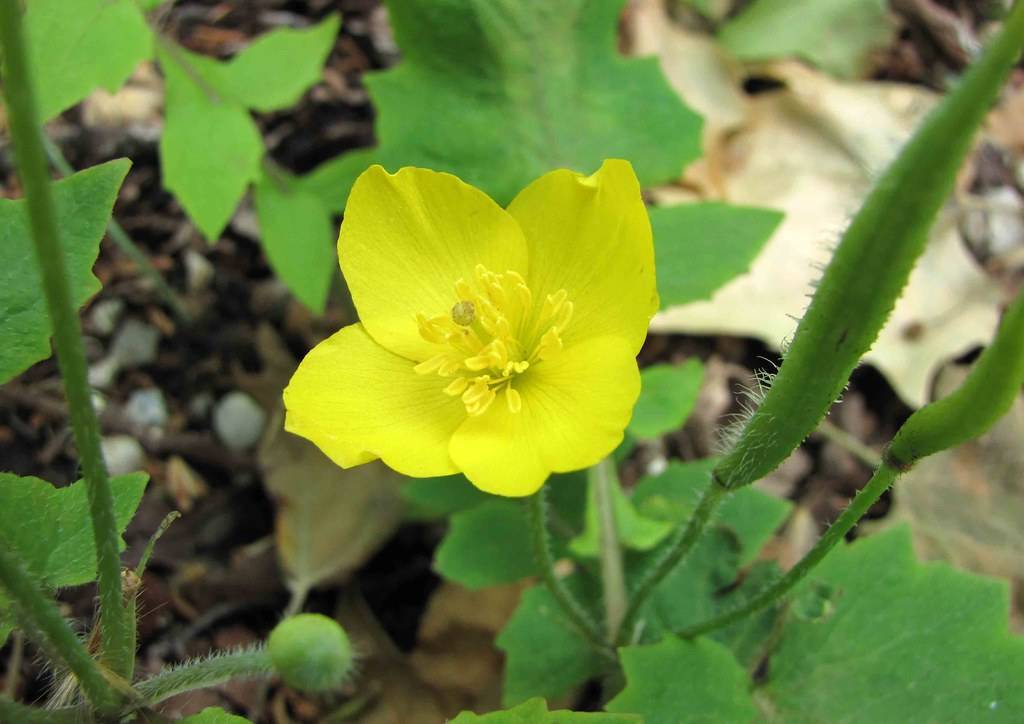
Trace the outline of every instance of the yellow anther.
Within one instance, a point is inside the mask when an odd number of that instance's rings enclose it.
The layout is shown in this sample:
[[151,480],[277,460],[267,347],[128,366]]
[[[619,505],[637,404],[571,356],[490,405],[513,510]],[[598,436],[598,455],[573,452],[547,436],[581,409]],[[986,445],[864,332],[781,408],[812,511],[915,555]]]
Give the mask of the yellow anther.
[[541,320],[545,321],[555,316],[558,312],[567,298],[568,294],[565,289],[559,289],[556,293],[547,295],[542,311]]
[[522,408],[522,399],[520,393],[509,384],[506,388],[505,394],[507,406],[510,412],[514,414],[519,413]]
[[463,363],[456,359],[449,359],[444,362],[441,365],[438,369],[438,374],[443,377],[448,377],[454,374],[460,370]]
[[457,377],[443,389],[445,393],[451,396],[460,396],[465,391],[469,384],[469,378],[465,377]]
[[548,360],[562,350],[563,344],[557,329],[552,326],[543,336],[536,352],[536,356],[541,360]]
[[414,371],[418,374],[423,375],[430,374],[438,371],[446,361],[446,355],[441,354],[428,359],[418,364],[414,367]]
[[462,278],[460,278],[455,283],[456,294],[459,299],[465,301],[472,301],[475,295],[473,293],[471,285]]

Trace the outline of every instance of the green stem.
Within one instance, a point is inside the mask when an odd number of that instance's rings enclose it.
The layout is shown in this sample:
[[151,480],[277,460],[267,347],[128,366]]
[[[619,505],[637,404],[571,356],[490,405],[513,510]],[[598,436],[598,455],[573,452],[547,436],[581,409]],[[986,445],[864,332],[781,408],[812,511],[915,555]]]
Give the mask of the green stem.
[[272,676],[275,671],[269,655],[264,647],[262,645],[216,655],[166,670],[145,681],[138,683],[135,687],[144,706],[151,706],[178,694],[193,690],[217,685],[233,679]]
[[80,724],[86,720],[82,711],[76,708],[50,709],[41,709],[21,704],[3,695],[0,695],[0,722],[7,722],[19,724]]
[[690,638],[725,627],[766,607],[782,597],[798,583],[835,547],[894,482],[901,471],[883,463],[868,483],[857,495],[847,508],[803,558],[779,580],[734,609],[676,632],[680,636]]
[[[53,601],[43,593],[12,552],[4,545],[0,545],[0,585],[7,593],[14,607],[17,621],[47,653],[64,664],[76,678],[87,698],[100,711],[109,713],[117,709],[118,702],[117,695],[105,677],[99,666],[91,657],[83,644],[71,629]],[[4,19],[0,9],[0,23]],[[0,7],[9,1],[2,0]],[[0,721],[9,721],[1,716]]]
[[818,433],[827,440],[841,447],[859,459],[869,467],[874,468],[881,464],[882,460],[881,454],[877,452],[846,431],[826,419],[821,421],[817,429]]
[[877,336],[903,288],[917,258],[925,247],[930,227],[953,186],[956,174],[973,140],[975,132],[996,97],[1024,44],[1024,2],[1017,2],[1001,30],[956,86],[927,118],[876,184],[846,231],[798,327],[779,373],[761,405],[745,426],[737,443],[718,463],[712,475],[730,490],[747,485],[771,472],[811,433],[843,390],[852,371]]
[[896,433],[873,477],[807,555],[780,580],[735,609],[677,632],[680,636],[693,637],[719,629],[772,604],[788,592],[836,546],[892,484],[900,473],[909,469],[919,460],[938,451],[953,447],[982,434],[1007,412],[1019,395],[1024,379],[1024,290],[1006,312],[992,343],[984,350],[959,388],[947,397],[925,406],[913,414]]
[[702,535],[716,508],[724,499],[729,491],[721,485],[713,478],[711,483],[704,493],[686,526],[680,526],[676,531],[670,543],[660,558],[644,575],[632,596],[620,630],[617,643],[621,645],[632,643],[635,639],[638,632],[636,628],[641,610],[660,582],[682,561]]
[[53,201],[24,41],[18,0],[0,0],[0,42],[3,46],[6,65],[5,85],[10,128],[15,150],[19,177],[25,192],[26,203],[59,363],[65,387],[71,423],[87,489],[97,557],[103,655],[104,661],[112,671],[126,679],[130,679],[134,652],[130,647],[132,622],[129,618],[122,594],[118,536],[109,481],[101,451],[99,426],[92,404],[78,317],[70,295],[63,252],[59,243]]
[[547,587],[569,621],[582,637],[599,653],[606,658],[615,659],[614,653],[603,639],[599,629],[590,616],[565,585],[554,570],[555,562],[552,555],[547,527],[547,512],[546,485],[526,499],[525,503],[532,544],[539,572]]
[[[170,286],[145,253],[141,250],[117,221],[111,218],[107,227],[107,233],[122,253],[128,257],[151,283],[180,323],[187,324],[191,323],[191,317],[178,295]],[[63,177],[72,176],[75,172],[64,156],[59,147],[43,134],[43,144],[51,164]]]
[[617,487],[619,483],[614,460],[607,458],[591,468],[588,473],[595,496],[598,518],[600,561],[607,636],[609,641],[614,641],[626,611],[628,604],[622,552],[615,517],[613,492],[613,486]]

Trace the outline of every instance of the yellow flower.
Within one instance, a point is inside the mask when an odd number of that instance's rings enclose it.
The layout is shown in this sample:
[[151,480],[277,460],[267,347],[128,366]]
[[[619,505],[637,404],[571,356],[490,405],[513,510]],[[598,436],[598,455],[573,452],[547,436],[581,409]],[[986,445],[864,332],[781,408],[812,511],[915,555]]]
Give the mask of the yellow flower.
[[638,182],[628,162],[609,159],[592,177],[561,170],[546,174],[523,190],[506,209],[452,175],[410,167],[391,175],[377,165],[362,173],[351,191],[338,242],[340,264],[362,323],[347,326],[314,348],[302,362],[285,391],[286,429],[313,441],[340,466],[349,467],[378,458],[402,474],[421,478],[462,472],[479,489],[503,496],[524,496],[535,492],[551,473],[590,467],[619,444],[641,387],[636,358],[658,304],[651,233]]

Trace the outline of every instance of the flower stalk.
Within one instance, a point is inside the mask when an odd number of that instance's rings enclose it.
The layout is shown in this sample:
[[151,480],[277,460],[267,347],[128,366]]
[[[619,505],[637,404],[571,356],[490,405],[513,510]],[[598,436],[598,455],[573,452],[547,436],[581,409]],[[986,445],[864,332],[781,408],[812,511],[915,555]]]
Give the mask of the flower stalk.
[[719,504],[730,492],[713,478],[710,485],[704,492],[693,514],[685,526],[680,526],[674,533],[670,543],[660,557],[651,568],[647,570],[632,595],[616,643],[623,645],[633,643],[638,637],[640,632],[637,625],[641,610],[662,580],[683,560],[700,538]]
[[585,640],[599,653],[606,658],[615,661],[615,653],[604,639],[598,627],[590,616],[565,585],[554,569],[555,562],[551,552],[547,520],[546,485],[525,499],[526,509],[532,544],[540,576],[570,623]]
[[4,81],[11,135],[13,140],[18,172],[23,188],[59,364],[67,396],[70,419],[87,489],[97,558],[103,662],[116,674],[126,679],[131,677],[134,652],[131,646],[133,621],[129,617],[122,595],[119,538],[115,521],[110,483],[101,451],[99,426],[92,403],[78,315],[71,299],[63,252],[59,243],[54,206],[23,34],[20,4],[17,0],[0,0],[0,37],[6,65]]
[[151,706],[180,693],[217,685],[233,679],[272,676],[276,671],[265,647],[259,645],[252,647],[215,655],[166,670],[134,686],[143,705]]
[[614,641],[628,606],[628,601],[624,570],[622,550],[614,510],[613,486],[618,486],[619,482],[614,461],[610,456],[591,468],[588,473],[591,485],[595,492],[598,515],[600,562],[607,637],[608,641]]

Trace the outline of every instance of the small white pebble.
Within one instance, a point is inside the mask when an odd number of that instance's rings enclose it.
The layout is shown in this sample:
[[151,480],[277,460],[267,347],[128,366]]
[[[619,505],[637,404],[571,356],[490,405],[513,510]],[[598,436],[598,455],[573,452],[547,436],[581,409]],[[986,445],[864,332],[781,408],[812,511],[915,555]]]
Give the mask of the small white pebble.
[[135,438],[125,435],[115,435],[101,439],[101,449],[108,471],[112,475],[121,475],[144,469],[145,455],[143,448]]
[[213,425],[215,433],[228,448],[237,451],[243,451],[255,445],[260,439],[266,420],[266,414],[254,399],[242,391],[233,391],[221,398],[213,409]]

